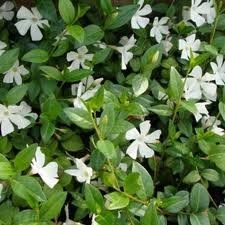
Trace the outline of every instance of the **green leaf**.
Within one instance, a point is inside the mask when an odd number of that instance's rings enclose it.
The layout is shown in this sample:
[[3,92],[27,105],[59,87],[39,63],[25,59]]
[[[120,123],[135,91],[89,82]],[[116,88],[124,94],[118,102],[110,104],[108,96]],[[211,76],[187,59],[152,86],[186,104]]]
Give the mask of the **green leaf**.
[[59,12],[62,18],[66,24],[72,24],[74,22],[75,16],[75,9],[71,1],[69,0],[59,0],[59,6],[58,4]]
[[89,100],[88,104],[93,111],[97,111],[98,110],[103,106],[104,102],[104,88],[102,85],[95,94],[91,99],[92,100]]
[[166,105],[157,105],[149,107],[149,110],[160,116],[164,116],[168,117],[172,115],[173,113],[172,108],[171,110],[170,106]]
[[30,167],[31,162],[34,157],[36,150],[36,149],[38,145],[37,144],[33,144],[19,152],[16,156],[14,160],[14,165],[17,171],[23,171]]
[[132,170],[132,172],[136,172],[140,174],[139,179],[140,190],[136,193],[138,197],[142,198],[143,199],[147,199],[147,198],[152,196],[154,191],[154,188],[153,181],[150,175],[147,171],[142,165],[135,161],[133,161]]
[[117,153],[115,148],[112,142],[108,140],[99,140],[97,143],[97,147],[100,152],[108,159],[116,159],[117,157]]
[[37,207],[37,204],[38,202],[42,202],[46,200],[46,198],[39,183],[37,182],[35,178],[27,176],[21,176],[14,179],[10,182],[14,193],[20,197],[21,198],[27,201],[28,204],[33,208]]
[[114,29],[118,28],[122,26],[130,21],[133,15],[134,15],[138,8],[138,5],[129,5],[125,6],[119,7],[117,11],[112,13],[112,14],[107,17],[105,24],[105,28],[108,29]]
[[210,169],[205,169],[201,172],[201,176],[207,180],[210,181],[215,182],[219,180],[219,174],[216,170]]
[[191,214],[190,219],[190,221],[191,225],[210,225],[210,223],[207,213],[201,213],[197,214]]
[[48,122],[44,122],[41,127],[41,131],[40,129],[42,139],[44,143],[48,143],[50,139],[55,132],[55,128],[56,128],[54,123],[47,121]]
[[134,194],[138,191],[140,187],[139,180],[139,174],[137,173],[130,173],[126,178],[125,180],[124,187],[125,192],[132,195],[133,194]]
[[129,198],[122,193],[118,192],[113,192],[109,194],[106,194],[105,196],[106,200],[107,200],[105,204],[106,208],[109,210],[115,210],[124,208],[128,206],[129,202]]
[[109,48],[104,48],[106,49],[101,49],[103,50],[98,51],[95,53],[92,61],[94,65],[95,64],[104,63],[106,59],[109,55],[111,51],[111,49]]
[[177,195],[168,198],[162,199],[161,198],[162,202],[161,207],[165,210],[170,213],[177,213],[183,209],[188,206],[189,202],[189,193],[186,191],[181,191],[177,193],[175,194]]
[[14,64],[18,58],[19,54],[19,50],[17,47],[16,49],[12,49],[5,52],[0,56],[0,73],[3,73],[9,70]]
[[100,0],[100,4],[101,8],[106,15],[110,14],[113,10],[113,8],[112,1],[110,0]]
[[64,149],[68,151],[75,152],[76,152],[83,149],[84,147],[83,141],[82,140],[79,135],[73,134],[72,135],[61,143]]
[[7,180],[11,178],[15,173],[13,168],[10,162],[0,162],[0,179],[5,180]]
[[70,25],[66,27],[66,29],[71,36],[76,40],[81,43],[84,41],[85,33],[84,29],[81,26],[77,25]]
[[[37,224],[37,221],[39,221],[39,215],[37,211],[28,209],[26,210],[24,210],[15,215],[14,222],[15,224],[20,225],[33,225]],[[40,223],[42,222],[38,223],[38,225],[44,225],[44,223]],[[45,225],[47,225],[46,223]]]
[[85,36],[84,41],[82,44],[83,45],[88,45],[96,43],[96,42],[101,40],[104,36],[104,33],[100,27],[96,25],[92,24],[90,25],[89,25],[84,28],[85,32]]
[[85,184],[85,189],[84,191],[85,195],[85,199],[87,206],[91,211],[92,212],[96,214],[100,214],[104,206],[104,201],[102,196],[99,190],[92,185],[88,184]]
[[136,97],[141,95],[142,94],[147,90],[149,85],[148,80],[145,76],[141,75],[137,75],[133,78],[132,82],[132,86],[134,93]]
[[183,83],[181,79],[181,76],[180,75],[174,67],[171,67],[170,73],[169,90],[169,95],[171,99],[176,101],[180,100],[181,97],[183,93]]
[[210,149],[209,155],[208,157],[210,161],[214,162],[217,167],[224,171],[225,171],[225,145],[217,145],[216,147],[215,145],[213,149]]
[[155,202],[151,202],[145,213],[144,217],[141,220],[141,225],[160,225],[159,222],[159,217],[157,213],[156,207],[154,203]]
[[9,105],[15,104],[21,101],[26,94],[28,89],[28,85],[27,84],[24,84],[16,86],[9,90],[6,96],[6,100]]
[[191,191],[190,200],[190,205],[193,212],[199,212],[203,211],[208,208],[209,204],[209,196],[208,192],[204,186],[202,184],[198,183],[194,185]]
[[225,103],[221,102],[219,104],[219,111],[224,121],[225,121]]
[[34,49],[25,54],[22,58],[23,61],[34,63],[40,63],[47,62],[49,58],[48,52],[44,51],[46,50],[38,49]]
[[91,116],[88,111],[78,108],[64,108],[64,112],[70,120],[72,122],[78,126],[84,129],[91,129],[93,128],[93,124]]
[[81,69],[77,70],[74,70],[70,72],[68,71],[65,72],[63,77],[63,81],[70,82],[76,82],[81,80],[86,77],[87,77],[92,74],[93,74],[93,71],[85,69]]
[[181,103],[182,107],[193,114],[196,113],[197,109],[195,105],[195,102],[193,101],[182,101]]
[[216,213],[216,217],[220,222],[224,224],[225,222],[225,206],[220,207],[218,208]]
[[62,192],[58,191],[51,195],[49,199],[45,202],[42,205],[40,209],[40,216],[41,220],[47,221],[58,217],[65,202],[67,194],[66,192]]
[[49,78],[60,81],[64,79],[63,78],[62,75],[60,71],[54,67],[50,66],[43,66],[39,67],[42,72],[44,72],[44,75],[48,78]]
[[184,177],[183,182],[188,184],[193,183],[194,183],[198,182],[201,178],[201,176],[200,176],[198,171],[196,170],[194,170],[190,172]]

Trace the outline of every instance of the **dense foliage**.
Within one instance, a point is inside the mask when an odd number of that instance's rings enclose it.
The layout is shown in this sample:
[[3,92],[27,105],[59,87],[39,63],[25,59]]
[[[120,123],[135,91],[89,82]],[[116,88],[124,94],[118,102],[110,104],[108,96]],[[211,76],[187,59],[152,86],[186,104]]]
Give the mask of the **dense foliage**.
[[225,184],[225,82],[225,6],[223,0],[178,0],[161,2],[150,0],[141,0],[122,6],[113,6],[111,0],[37,0],[28,4],[15,1],[0,1],[0,125],[1,129],[0,144],[0,225],[77,225],[81,224],[104,225],[212,225],[225,224],[224,190]]

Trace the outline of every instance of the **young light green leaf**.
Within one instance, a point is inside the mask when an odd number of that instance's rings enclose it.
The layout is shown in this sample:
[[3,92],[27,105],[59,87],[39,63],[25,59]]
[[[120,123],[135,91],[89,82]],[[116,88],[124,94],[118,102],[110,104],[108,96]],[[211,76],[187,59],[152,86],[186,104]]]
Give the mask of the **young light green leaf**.
[[142,94],[148,89],[148,84],[149,86],[148,80],[145,76],[141,75],[137,75],[133,78],[132,82],[132,86],[134,93],[136,97],[141,95]]
[[59,12],[62,18],[66,24],[72,24],[74,22],[75,16],[75,9],[71,1],[69,0],[59,0],[59,6],[58,4]]
[[12,163],[5,161],[7,162],[0,162],[0,179],[4,180],[8,180],[9,179],[14,175],[15,175],[15,172],[11,164]]
[[70,25],[66,27],[66,29],[71,36],[76,40],[81,43],[84,41],[85,33],[84,29],[81,26],[77,25]]
[[106,201],[105,205],[108,210],[116,210],[124,208],[128,206],[129,202],[129,198],[122,193],[118,192],[112,192],[112,193],[105,195]]
[[145,213],[144,217],[141,220],[141,225],[150,225],[148,224],[155,225],[159,225],[159,217],[157,213],[156,207],[153,201],[152,201],[149,206]]
[[116,159],[117,155],[116,149],[115,148],[112,142],[108,140],[99,140],[97,143],[97,147],[100,152],[108,159]]
[[43,66],[39,67],[42,72],[44,72],[44,75],[48,78],[49,78],[60,81],[64,79],[63,78],[62,75],[60,71],[54,67],[50,66]]

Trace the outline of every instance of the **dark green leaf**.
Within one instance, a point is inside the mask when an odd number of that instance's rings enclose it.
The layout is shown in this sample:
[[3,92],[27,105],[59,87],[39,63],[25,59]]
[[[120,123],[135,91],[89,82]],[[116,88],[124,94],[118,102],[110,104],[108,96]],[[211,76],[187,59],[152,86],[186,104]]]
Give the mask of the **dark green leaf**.
[[48,61],[49,57],[48,52],[44,51],[46,50],[38,49],[34,49],[25,54],[22,58],[23,61],[34,63],[42,63]]

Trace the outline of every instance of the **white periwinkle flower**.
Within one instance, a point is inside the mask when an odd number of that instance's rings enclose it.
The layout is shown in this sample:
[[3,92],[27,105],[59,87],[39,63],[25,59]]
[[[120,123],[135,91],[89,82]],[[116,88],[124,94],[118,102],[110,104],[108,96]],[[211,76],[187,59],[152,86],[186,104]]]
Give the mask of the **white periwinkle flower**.
[[75,70],[80,69],[80,65],[83,69],[89,69],[89,66],[85,65],[85,61],[92,61],[94,55],[92,54],[87,54],[88,52],[88,50],[86,46],[83,46],[79,48],[78,47],[77,52],[73,51],[68,52],[67,55],[67,60],[68,62],[72,61],[71,65],[67,68],[71,71]]
[[207,100],[216,101],[217,95],[217,85],[211,81],[214,81],[216,77],[208,73],[203,76],[202,75],[202,70],[200,66],[195,66],[190,74],[189,74],[184,86],[184,92],[185,90],[184,96],[186,100],[194,99],[195,100],[199,100],[202,98],[202,94]]
[[188,60],[191,56],[191,52],[192,53],[194,57],[195,56],[198,54],[194,53],[199,50],[200,46],[201,43],[199,39],[195,40],[196,36],[196,34],[193,34],[189,36],[184,39],[179,39],[179,50],[182,50],[181,58],[184,59]]
[[127,150],[126,152],[131,158],[135,159],[139,156],[138,155],[142,157],[149,158],[153,156],[154,155],[154,151],[146,144],[150,144],[157,143],[161,134],[161,130],[157,130],[150,134],[148,134],[151,126],[150,121],[145,121],[141,123],[140,124],[140,134],[139,131],[135,128],[133,128],[127,131],[125,136],[127,140],[134,140],[130,145]]
[[7,48],[7,44],[1,41],[0,42],[0,57],[5,51],[6,46]]
[[100,224],[96,222],[96,215],[94,213],[92,216],[91,225],[98,225]]
[[202,125],[203,128],[205,129],[209,129],[213,132],[218,135],[223,136],[225,133],[223,128],[217,127],[221,125],[221,121],[216,118],[217,117],[211,116],[210,117],[204,116],[201,121]]
[[42,32],[41,34],[40,28],[44,29],[44,25],[49,26],[48,20],[44,19],[36,7],[32,8],[31,7],[31,11],[25,7],[23,6],[22,6],[17,13],[17,18],[20,19],[22,19],[15,24],[15,25],[19,33],[23,36],[27,33],[30,28],[30,32],[32,41],[40,41],[43,37]]
[[162,17],[159,21],[159,18],[157,17],[155,17],[153,22],[153,26],[150,32],[150,36],[155,38],[158,43],[160,43],[163,38],[163,35],[168,35],[169,33],[169,26],[166,25],[167,21],[168,23],[169,18],[167,17]]
[[23,76],[29,73],[29,71],[22,65],[19,66],[19,61],[17,60],[13,66],[9,70],[4,73],[5,74],[4,77],[3,82],[6,83],[13,83],[14,79],[17,85],[21,85],[22,83],[22,77],[20,76]]
[[122,37],[119,43],[123,46],[119,47],[115,46],[109,46],[112,48],[116,50],[120,53],[121,53],[121,68],[122,70],[126,70],[127,68],[127,66],[126,66],[128,63],[133,57],[133,53],[128,51],[135,46],[136,40],[134,37],[134,35],[133,35],[129,38],[126,36]]
[[210,24],[214,22],[216,16],[216,12],[214,7],[213,0],[208,0],[205,2],[204,2],[201,0],[192,0],[192,2],[191,6],[186,12],[184,15],[184,19],[188,20],[192,20],[196,25],[197,27],[201,26],[206,23],[208,23]]
[[166,39],[161,41],[161,42],[163,46],[164,53],[167,57],[168,56],[168,52],[170,51],[173,46],[172,42],[171,44],[171,39],[173,38],[169,37],[167,38]]
[[206,105],[212,104],[209,102],[198,102],[200,103],[195,103],[196,111],[193,113],[197,122],[204,116],[207,116],[208,118],[209,114],[209,113],[206,107]]
[[32,166],[31,174],[39,174],[39,175],[46,185],[52,188],[57,184],[59,180],[58,177],[58,164],[55,162],[51,162],[44,166],[45,162],[45,155],[41,152],[41,148],[39,147],[37,147],[35,155],[35,158],[32,159],[31,168]]
[[31,113],[31,107],[24,102],[21,102],[19,106],[15,105],[11,105],[7,107],[7,106],[0,104],[0,116],[1,132],[2,136],[4,136],[13,132],[14,131],[14,127],[13,124],[15,124],[16,125],[18,129],[23,129],[30,125],[31,123],[31,121],[25,117],[31,117],[34,119],[38,118],[37,117],[37,114],[33,113]]
[[69,219],[69,207],[67,204],[65,207],[66,218],[66,222],[63,223],[63,225],[84,225],[78,222],[73,221]]
[[12,20],[14,16],[14,12],[12,11],[14,7],[14,6],[13,2],[9,1],[6,1],[0,8],[0,20],[4,19],[8,21]]
[[225,62],[222,55],[218,55],[216,59],[216,62],[218,63],[212,62],[210,64],[213,71],[213,75],[215,76],[215,81],[217,85],[224,85],[225,83]]
[[144,5],[144,0],[139,0],[139,2],[137,3],[139,6],[138,10],[136,12],[133,16],[131,20],[131,26],[133,29],[137,29],[144,28],[148,25],[149,21],[149,18],[143,17],[146,16],[152,12],[151,6],[148,4],[146,4],[142,9],[143,3]]
[[77,169],[71,169],[65,170],[65,173],[70,174],[68,175],[75,176],[77,178],[78,182],[84,183],[82,182],[90,183],[91,178],[93,174],[93,169],[90,167],[86,166],[84,162],[80,159],[76,158],[75,161],[75,162]]
[[72,95],[76,95],[77,96],[74,100],[74,107],[79,108],[86,108],[83,103],[82,100],[85,101],[93,97],[99,89],[102,86],[100,85],[103,80],[103,78],[94,79],[92,76],[88,76],[88,77],[83,79],[77,84],[75,84],[71,85]]

